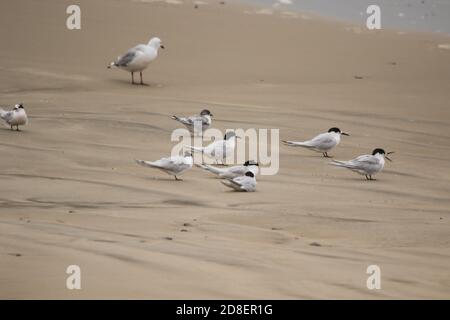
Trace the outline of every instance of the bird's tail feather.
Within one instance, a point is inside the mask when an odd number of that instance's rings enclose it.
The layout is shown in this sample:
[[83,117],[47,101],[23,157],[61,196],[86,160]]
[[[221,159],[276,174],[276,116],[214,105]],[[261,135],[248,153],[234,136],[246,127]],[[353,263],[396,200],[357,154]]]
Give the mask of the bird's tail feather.
[[115,62],[111,62],[107,67],[109,69],[117,66]]
[[349,164],[349,163],[345,161],[334,160],[330,162],[330,165],[339,166],[337,167],[353,168],[353,166]]
[[309,145],[305,142],[300,142],[290,141],[282,140],[282,141],[285,145],[295,147],[300,147],[311,148],[313,147]]
[[152,162],[148,161],[147,161],[136,159],[136,163],[144,167],[146,167],[159,168],[159,166]]
[[223,172],[218,168],[216,168],[212,166],[204,164],[197,164],[197,166],[205,170],[215,174],[219,174]]

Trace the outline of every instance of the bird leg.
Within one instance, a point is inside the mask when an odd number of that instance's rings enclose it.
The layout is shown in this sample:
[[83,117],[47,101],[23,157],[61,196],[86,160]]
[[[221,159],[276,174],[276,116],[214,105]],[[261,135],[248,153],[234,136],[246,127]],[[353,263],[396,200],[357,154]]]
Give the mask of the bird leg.
[[183,180],[179,178],[175,175],[174,176],[176,181],[183,181]]
[[327,152],[325,152],[324,151],[323,156],[327,158],[331,158],[333,157],[329,156]]
[[13,130],[13,125],[11,125],[11,130]]
[[140,84],[143,85],[144,85],[142,71],[140,71]]
[[366,180],[370,180],[369,179],[368,175],[365,175]]
[[16,127],[17,132],[18,131],[20,131],[19,128],[18,124]]
[[134,72],[131,72],[131,74],[132,82],[130,83],[135,84],[134,79]]

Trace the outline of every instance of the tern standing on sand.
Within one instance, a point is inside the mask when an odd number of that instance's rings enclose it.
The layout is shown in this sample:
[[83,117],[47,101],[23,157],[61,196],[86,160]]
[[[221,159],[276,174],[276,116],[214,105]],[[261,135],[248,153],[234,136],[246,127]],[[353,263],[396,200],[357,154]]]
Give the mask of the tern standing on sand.
[[144,83],[142,74],[143,70],[147,68],[150,63],[158,57],[158,52],[159,48],[165,49],[160,39],[155,37],[150,40],[148,44],[140,44],[128,50],[126,54],[118,58],[116,62],[111,62],[108,68],[116,67],[127,71],[131,72],[131,83],[135,85],[134,78],[134,73],[139,71],[140,75],[140,84],[143,85]]
[[283,141],[286,145],[296,147],[301,147],[313,150],[322,153],[324,157],[329,157],[328,152],[335,147],[340,143],[341,135],[349,136],[349,134],[341,131],[339,128],[333,127],[328,130],[328,132],[320,134],[310,140],[305,141],[301,142],[291,141]]
[[10,126],[10,127],[12,131],[14,126],[15,126],[17,131],[20,131],[19,126],[27,125],[28,121],[27,115],[24,108],[22,104],[16,104],[13,109],[14,110],[8,111],[6,111],[0,108],[0,118],[6,122],[6,124]]
[[355,172],[365,176],[367,180],[376,180],[371,177],[380,172],[384,167],[385,163],[385,159],[392,161],[392,160],[386,156],[393,153],[393,152],[386,153],[383,149],[379,148],[373,150],[372,155],[362,155],[354,159],[347,161],[343,161],[333,160],[330,164],[335,166],[342,167],[349,169]]
[[155,168],[161,170],[170,175],[174,176],[176,180],[182,180],[177,177],[193,167],[193,158],[191,152],[187,152],[182,156],[177,156],[165,158],[152,162],[153,161],[135,160],[140,165],[146,167]]
[[213,115],[209,110],[205,109],[201,111],[199,116],[181,117],[174,115],[171,118],[181,123],[186,126],[187,129],[193,134],[197,134],[201,126],[201,129],[202,133],[209,128],[212,123],[212,119]]
[[205,147],[197,147],[189,146],[190,149],[195,152],[199,152],[206,155],[211,158],[215,159],[216,163],[220,160],[224,164],[227,158],[233,156],[236,144],[236,138],[238,138],[234,132],[227,132],[224,136],[224,140],[217,140]]

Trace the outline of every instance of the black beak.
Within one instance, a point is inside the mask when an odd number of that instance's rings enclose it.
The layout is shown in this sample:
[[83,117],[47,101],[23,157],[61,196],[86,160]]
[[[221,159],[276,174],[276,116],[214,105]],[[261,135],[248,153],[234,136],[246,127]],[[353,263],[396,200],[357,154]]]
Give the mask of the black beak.
[[160,45],[161,50],[162,49],[165,49],[164,45]]
[[386,159],[392,162],[393,160],[386,156],[392,154],[395,152],[388,152],[385,156]]
[[349,134],[345,132],[341,132],[341,135],[350,136]]

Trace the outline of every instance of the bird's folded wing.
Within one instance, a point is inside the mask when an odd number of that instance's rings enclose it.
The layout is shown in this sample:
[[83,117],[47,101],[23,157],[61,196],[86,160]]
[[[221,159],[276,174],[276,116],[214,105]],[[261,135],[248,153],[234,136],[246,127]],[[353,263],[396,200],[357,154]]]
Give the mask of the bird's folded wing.
[[138,51],[134,50],[134,48],[129,51],[123,56],[118,59],[115,64],[117,66],[121,67],[121,66],[125,67],[126,66],[135,58]]
[[1,114],[0,112],[1,118],[7,122],[12,120],[14,115],[14,112],[12,111],[3,111]]
[[353,160],[351,160],[352,163],[356,163],[364,165],[377,165],[379,164],[379,160],[378,158],[371,155],[362,155]]
[[335,140],[331,137],[329,135],[323,134],[321,134],[317,136],[310,140],[304,143],[313,146],[322,146],[320,147],[332,146],[334,143],[335,145]]

